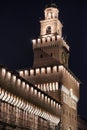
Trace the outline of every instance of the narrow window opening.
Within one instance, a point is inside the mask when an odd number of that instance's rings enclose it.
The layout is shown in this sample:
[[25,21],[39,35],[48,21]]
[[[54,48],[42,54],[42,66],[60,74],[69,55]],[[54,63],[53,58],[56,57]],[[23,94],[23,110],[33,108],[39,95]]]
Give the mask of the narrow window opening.
[[51,27],[49,25],[46,30],[46,34],[50,34],[51,32]]

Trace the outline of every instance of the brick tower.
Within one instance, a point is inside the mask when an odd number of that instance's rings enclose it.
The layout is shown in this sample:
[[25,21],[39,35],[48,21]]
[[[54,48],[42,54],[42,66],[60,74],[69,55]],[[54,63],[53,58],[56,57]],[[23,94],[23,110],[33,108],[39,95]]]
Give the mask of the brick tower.
[[33,66],[31,69],[25,70],[19,72],[20,76],[21,76],[30,82],[50,96],[54,99],[61,103],[62,105],[61,115],[61,119],[60,126],[62,130],[77,130],[77,105],[79,98],[79,86],[80,82],[79,81],[76,77],[70,70],[68,66],[69,52],[69,47],[65,40],[63,39],[62,34],[62,28],[63,26],[59,19],[59,11],[57,8],[56,4],[53,3],[51,4],[45,8],[44,13],[45,19],[40,21],[41,28],[40,26],[40,35],[38,39],[36,39],[32,40],[33,44],[34,59]]

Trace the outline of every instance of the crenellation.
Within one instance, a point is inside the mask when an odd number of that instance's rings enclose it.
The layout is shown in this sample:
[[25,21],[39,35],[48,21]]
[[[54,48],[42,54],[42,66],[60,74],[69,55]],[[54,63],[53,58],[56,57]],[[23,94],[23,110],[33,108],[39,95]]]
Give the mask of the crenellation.
[[[69,52],[69,47],[67,43],[63,40],[63,36],[62,38],[58,35],[56,36],[43,37],[40,39],[41,38],[34,40],[32,40],[33,44],[33,49],[38,48],[49,46],[54,46],[55,45],[56,46],[60,44],[61,43],[62,43],[61,46],[64,46]],[[61,41],[61,42],[60,43],[60,41]]]
[[18,77],[17,81],[17,85],[20,86],[21,85],[21,81]]
[[24,81],[22,81],[22,85],[21,85],[23,89],[25,89],[25,85],[26,85]]
[[12,75],[12,80],[14,84],[16,81],[16,76],[14,75]]
[[34,76],[34,69],[31,69],[29,74],[31,74],[28,76]]
[[51,91],[57,91],[58,89],[58,82],[51,82],[49,83],[39,84],[35,86],[43,91],[47,92],[48,90],[48,92]]
[[[52,121],[52,122],[57,124],[57,123],[59,120],[59,118],[53,114],[51,114],[34,105],[30,103],[25,101],[20,98],[17,97],[12,94],[11,94],[8,96],[9,98],[7,102],[12,105],[14,105],[14,106],[19,108],[25,111],[26,112],[28,112],[28,115],[30,113],[41,117],[47,120]],[[0,98],[2,94],[1,92],[0,90],[1,95],[0,93]],[[6,93],[7,92],[3,92],[4,90],[2,91],[3,93],[5,93]],[[1,99],[4,101],[5,98]],[[5,97],[6,95],[6,94],[3,96]],[[51,118],[52,119],[49,118],[50,116]]]
[[[19,71],[19,76],[17,73],[15,74],[10,71],[6,68],[0,66],[0,100],[3,105],[4,103],[5,109],[2,107],[5,113],[3,114],[6,114],[6,108],[8,112],[10,110],[6,104],[7,104],[12,107],[12,112],[13,117],[15,116],[16,127],[22,129],[33,129],[31,130],[43,129],[47,130],[50,129],[54,130],[58,124],[62,122],[62,128],[60,129],[72,129],[77,130],[77,103],[79,99],[79,87],[80,83],[79,81],[69,69],[68,67],[69,51],[69,46],[64,39],[62,35],[62,24],[59,19],[58,15],[59,11],[57,8],[56,4],[52,3],[50,7],[49,6],[45,9],[44,14],[45,12],[45,19],[40,21],[41,28],[40,29],[40,35],[37,39],[33,39],[32,41],[33,45],[34,57],[34,62],[32,68]],[[10,128],[6,125],[5,129],[9,129]],[[1,112],[2,115],[3,120],[5,118]],[[13,124],[13,119],[11,118]],[[17,110],[17,115],[16,113]],[[4,122],[7,123],[9,122]]]
[[42,37],[41,42],[42,40],[42,44],[44,44],[46,42],[46,38]]
[[[37,96],[39,92],[31,86],[30,87],[26,82],[22,81],[19,77],[18,79],[14,74],[10,74],[12,73],[8,71],[7,70],[2,68],[2,75],[5,76],[6,75],[10,76],[11,80],[12,78],[13,83],[16,82],[17,87],[18,87],[22,86],[23,90],[26,89],[27,89],[27,93],[29,89],[29,86],[30,88],[30,93],[31,93]],[[15,101],[14,96],[13,97],[11,93],[11,96],[9,92],[9,94],[3,90],[2,90],[0,95],[0,99],[7,101],[9,100],[9,103],[13,104],[13,103],[17,105],[17,108],[21,103],[22,105],[21,106],[22,108],[24,106],[22,101],[22,104],[21,102],[21,100],[19,104],[17,104],[18,100],[16,99]],[[45,102],[45,95],[44,94],[40,92],[42,97],[43,97],[43,98]],[[23,70],[22,73],[23,74],[24,74]],[[9,95],[8,97],[7,99],[7,95]],[[51,98],[49,98],[48,103],[50,99]],[[3,74],[4,72],[4,75]],[[0,88],[0,90],[1,90],[1,89]]]
[[[79,86],[78,79],[77,81],[71,72],[68,71],[70,70],[67,70],[64,66],[60,65],[60,66],[47,67],[37,68],[28,70],[29,72],[28,73],[30,74],[29,77],[34,76],[47,74],[45,75],[49,74],[53,74],[51,73],[55,74],[60,72],[65,73],[63,74],[67,76],[66,77],[70,79],[74,82],[76,86]],[[25,73],[23,72],[22,72],[23,74]],[[20,76],[20,71],[19,74]],[[24,78],[24,75],[23,76]]]
[[36,39],[33,39],[32,42],[35,46],[36,44]]
[[52,41],[55,41],[56,40],[56,36],[52,36]]
[[78,78],[77,80],[75,76],[74,78],[74,75],[68,70],[63,66],[61,66],[63,65],[59,66],[59,71],[63,73],[64,75],[68,76],[70,80],[76,84],[76,86],[80,84],[79,83]]
[[24,75],[27,76],[29,75],[29,71],[28,70],[24,70]]
[[38,43],[41,43],[41,39],[39,37],[37,40]]
[[40,74],[41,70],[42,69],[37,68],[35,71],[36,75]]
[[50,43],[51,39],[50,37],[47,37],[47,42]]

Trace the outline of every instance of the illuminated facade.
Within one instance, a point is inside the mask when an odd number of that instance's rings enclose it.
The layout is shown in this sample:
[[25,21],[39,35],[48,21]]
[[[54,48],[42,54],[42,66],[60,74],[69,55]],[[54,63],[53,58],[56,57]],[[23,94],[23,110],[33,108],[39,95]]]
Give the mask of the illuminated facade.
[[27,70],[23,70],[19,71],[19,74],[15,74],[11,72],[7,69],[2,66],[0,66],[0,129],[3,130],[58,130],[58,126],[62,130],[77,130],[78,126],[77,119],[77,105],[79,98],[79,87],[80,83],[73,73],[69,70],[68,66],[69,52],[69,47],[65,40],[63,39],[62,34],[62,29],[63,25],[61,23],[59,19],[59,10],[58,10],[56,5],[54,4],[49,5],[44,11],[45,19],[40,21],[41,28],[40,29],[40,36],[38,39],[34,39],[32,40],[33,44],[34,58],[33,67]]
[[19,72],[20,77],[21,76],[28,81],[33,84],[39,89],[46,93],[46,94],[50,96],[54,99],[62,104],[61,107],[60,119],[61,129],[66,130],[77,130],[77,105],[79,98],[79,87],[80,83],[78,79],[75,76],[69,69],[68,67],[69,51],[69,47],[65,40],[63,39],[62,34],[62,29],[63,25],[61,23],[59,19],[59,11],[56,6],[55,4],[51,4],[51,5],[47,7],[44,11],[44,20],[41,20],[40,23],[41,27],[40,28],[40,36],[38,39],[34,39],[32,40],[33,44],[34,58],[33,66],[32,69],[24,70]]

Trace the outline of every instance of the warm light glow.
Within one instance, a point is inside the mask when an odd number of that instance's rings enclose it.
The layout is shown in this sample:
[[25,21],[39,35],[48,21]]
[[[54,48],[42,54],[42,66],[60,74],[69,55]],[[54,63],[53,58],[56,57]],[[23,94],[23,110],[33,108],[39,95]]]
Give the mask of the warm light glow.
[[43,101],[44,98],[44,94],[41,94],[42,98]]
[[27,103],[24,109],[25,110],[29,109],[28,108],[28,104]]
[[47,37],[47,42],[50,42],[50,37]]
[[48,98],[48,103],[50,103],[50,98]]
[[27,83],[26,88],[28,91],[29,89],[29,85]]
[[5,101],[9,102],[10,98],[10,94],[8,92],[7,97],[5,100]]
[[40,86],[39,83],[37,87],[40,89]]
[[62,91],[68,95],[69,95],[69,91],[63,84],[62,86]]
[[47,83],[47,91],[51,90],[50,89],[49,87],[49,83]]
[[37,94],[37,90],[35,88],[34,92],[36,96]]
[[24,109],[26,106],[27,105],[23,102],[22,108],[24,111]]
[[51,67],[47,67],[47,73],[51,73]]
[[42,42],[41,41],[41,39],[37,39],[38,43]]
[[60,104],[56,103],[56,109],[59,109],[59,105]]
[[20,79],[17,79],[17,83],[20,87],[21,81]]
[[23,101],[21,100],[20,108],[24,107],[23,106]]
[[30,70],[30,74],[31,76],[34,75],[34,70],[32,70],[34,69]]
[[13,82],[16,82],[16,76],[14,75],[12,76]]
[[28,77],[28,70],[26,70],[24,72],[26,77],[27,75]]
[[38,92],[38,96],[40,99],[41,93],[41,92]]
[[16,97],[15,98],[16,103],[15,101],[14,106],[17,106],[18,102],[18,98]]
[[10,105],[12,103],[13,97],[11,94],[9,101]]
[[52,83],[50,83],[50,91],[54,90],[52,88]]
[[40,74],[40,69],[38,69],[40,68],[36,69],[36,74]]
[[57,35],[57,40],[58,40],[62,37],[60,35]]
[[71,98],[77,102],[78,102],[79,98],[78,100],[78,97],[73,94],[73,90],[72,89],[68,90],[63,84],[62,87],[62,91],[68,95],[70,94],[70,90],[71,92]]
[[73,101],[74,99],[77,103],[79,100],[79,98],[77,96],[73,95],[72,94]]
[[45,38],[42,38],[42,42],[44,43],[45,42]]
[[45,96],[45,100],[47,103],[47,96]]
[[41,68],[41,73],[45,73],[45,68]]
[[4,95],[2,99],[4,102],[7,97],[7,94],[8,93],[4,92]]
[[56,90],[58,90],[58,82],[56,82]]
[[51,13],[49,11],[47,18],[48,16],[48,19],[51,18]]
[[36,44],[36,40],[34,40],[36,39],[32,40],[34,46]]
[[59,71],[62,71],[63,70],[63,66],[61,66],[63,65],[59,66]]
[[44,89],[42,90],[46,91],[46,85],[44,83],[43,87]]
[[[30,114],[34,114],[41,117],[54,123],[57,123],[59,119],[60,118],[58,118],[53,115],[52,115],[49,113],[43,110],[42,110],[38,107],[34,105],[28,103],[21,99],[17,97],[12,94],[8,93],[3,90],[2,91],[0,87],[0,99],[2,99],[2,100],[7,102],[15,106],[16,106],[21,109],[26,111],[27,112],[32,113]],[[41,94],[41,92],[38,93],[39,94],[41,95],[41,98],[44,99],[44,94]],[[52,106],[55,106],[55,103],[52,99],[51,102]],[[47,101],[47,96],[45,96],[45,101]],[[48,102],[50,103],[50,98],[48,98]],[[34,91],[36,94],[37,92],[37,90],[34,90]]]
[[53,107],[53,100],[51,100],[51,104]]
[[25,87],[25,82],[22,82],[22,86],[24,90]]
[[11,103],[13,105],[14,105],[15,99],[13,95],[12,94],[13,99]]
[[55,41],[55,36],[52,36],[52,41]]
[[23,76],[23,71],[20,71],[19,74],[21,76]]
[[34,88],[32,86],[31,89],[31,93],[33,93]]
[[53,72],[57,72],[57,66],[54,66],[53,68]]
[[56,106],[56,102],[54,100],[53,105]]
[[4,95],[4,91],[2,90],[1,89],[0,99],[2,99]]
[[20,108],[21,103],[21,99],[18,98],[17,108],[18,106]]
[[2,68],[2,76],[5,76],[6,72],[6,69]]
[[11,79],[11,73],[9,72],[7,72],[7,78],[10,79]]
[[53,84],[53,90],[55,91],[56,90],[56,86],[54,82]]
[[52,83],[40,84],[36,85],[40,90],[41,88],[41,90],[46,92],[47,91],[54,91],[58,90],[58,82],[54,82]]

